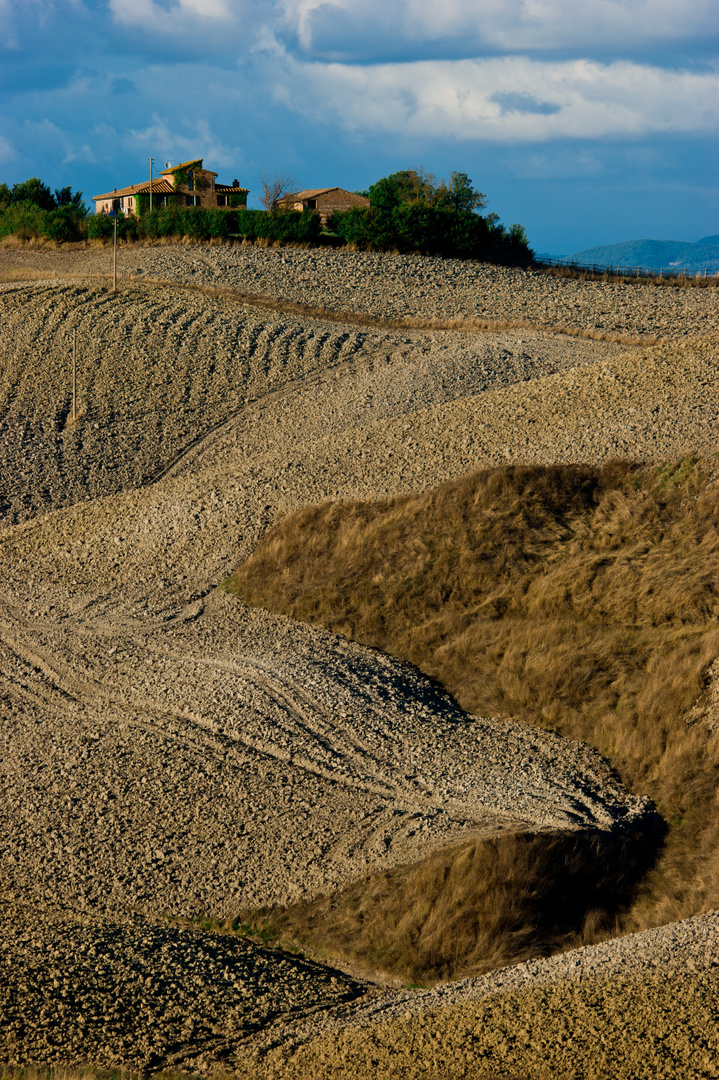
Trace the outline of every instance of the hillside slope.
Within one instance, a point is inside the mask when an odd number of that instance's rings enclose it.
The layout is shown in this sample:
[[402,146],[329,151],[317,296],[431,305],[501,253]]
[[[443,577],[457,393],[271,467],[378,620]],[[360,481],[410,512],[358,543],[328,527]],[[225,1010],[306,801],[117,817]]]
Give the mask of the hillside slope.
[[719,236],[707,236],[696,242],[661,241],[645,239],[641,239],[606,245],[601,245],[577,252],[566,258],[581,263],[614,266],[636,266],[659,270],[660,269],[715,270],[719,268]]
[[[275,990],[242,1027],[243,1003],[283,957],[250,942],[237,964],[214,954],[207,939],[188,927],[166,935],[151,930],[179,912],[222,917],[242,901],[289,900],[410,860],[487,829],[586,824],[610,828],[619,810],[644,814],[593,751],[516,725],[466,717],[437,685],[379,654],[277,616],[245,609],[216,589],[273,523],[288,511],[329,499],[376,498],[426,489],[482,465],[507,461],[605,460],[623,451],[659,461],[687,450],[712,453],[719,407],[714,346],[694,339],[717,323],[716,304],[677,293],[666,319],[683,343],[637,350],[527,330],[496,335],[372,330],[254,312],[225,300],[197,300],[133,282],[112,299],[93,284],[59,280],[53,286],[16,284],[3,288],[3,488],[11,494],[0,539],[3,739],[3,896],[9,911],[2,966],[19,974],[0,988],[5,1058],[214,1072],[221,1061],[239,1061],[239,1048],[261,1051],[274,1026],[313,1008],[279,966]],[[122,958],[115,1019],[98,1017],[72,990],[87,967],[102,974],[109,940]],[[83,417],[67,428],[68,336],[74,317],[83,335]],[[349,1023],[353,1007],[332,1005],[344,992],[319,973],[316,1015]],[[288,290],[296,290],[307,253],[258,252],[257,274],[283,255]],[[491,286],[479,296],[475,285],[455,298],[455,314],[492,306]],[[517,302],[539,320],[542,316],[541,287],[533,277]],[[209,250],[203,273],[231,274],[232,252]],[[621,312],[631,332],[644,331],[650,310],[627,303]],[[190,274],[184,255],[161,249],[144,257],[171,261],[178,279]],[[579,294],[551,281],[546,296],[568,311]],[[38,1010],[33,963],[57,1008]],[[172,323],[196,316],[186,354]],[[221,1018],[209,992],[227,974]],[[362,267],[379,272],[375,261],[348,262],[361,288]],[[146,401],[152,419],[132,428],[133,412]],[[182,403],[197,407],[201,422],[187,428]],[[252,253],[239,252],[236,273],[247,274]],[[619,294],[598,290],[595,311]],[[173,1038],[152,1034],[161,1017]],[[95,317],[108,348],[91,337]],[[45,444],[43,409],[53,418]],[[451,311],[452,289],[445,289],[441,303]]]

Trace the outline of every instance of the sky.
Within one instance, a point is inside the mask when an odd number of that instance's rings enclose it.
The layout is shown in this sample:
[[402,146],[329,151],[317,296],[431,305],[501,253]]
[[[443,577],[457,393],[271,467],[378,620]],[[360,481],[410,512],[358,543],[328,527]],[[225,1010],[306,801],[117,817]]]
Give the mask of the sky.
[[357,191],[396,170],[421,167],[441,178],[455,170],[467,173],[505,225],[521,222],[535,251],[561,256],[595,245],[641,238],[693,241],[719,232],[719,2],[713,0],[383,0],[0,0],[0,180],[12,185],[35,174],[55,188],[69,184],[86,198],[149,177],[149,156],[159,167],[201,157],[225,184],[237,178],[257,206],[261,172],[281,171],[294,177],[297,188],[338,186]]

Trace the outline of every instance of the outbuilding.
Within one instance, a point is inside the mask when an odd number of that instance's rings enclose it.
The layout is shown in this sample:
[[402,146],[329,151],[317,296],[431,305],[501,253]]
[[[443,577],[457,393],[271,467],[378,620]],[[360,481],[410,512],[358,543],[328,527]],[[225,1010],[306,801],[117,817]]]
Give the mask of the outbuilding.
[[370,201],[367,197],[338,187],[332,187],[323,189],[308,189],[295,193],[288,194],[279,200],[279,204],[286,208],[300,211],[305,210],[313,210],[318,211],[324,224],[333,211],[347,210],[352,207],[370,207]]

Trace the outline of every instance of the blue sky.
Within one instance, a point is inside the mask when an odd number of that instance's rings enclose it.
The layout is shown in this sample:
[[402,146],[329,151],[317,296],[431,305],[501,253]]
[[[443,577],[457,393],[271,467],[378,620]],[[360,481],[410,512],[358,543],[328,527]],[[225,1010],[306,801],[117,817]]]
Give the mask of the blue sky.
[[224,183],[238,177],[256,206],[260,170],[282,170],[295,176],[298,187],[341,186],[356,190],[397,169],[420,166],[440,177],[455,169],[468,173],[504,223],[522,222],[535,249],[562,256],[592,245],[638,238],[693,240],[719,232],[719,5],[716,0],[433,0],[50,0],[0,0],[0,180],[11,184],[36,174],[56,188],[68,184],[90,196],[144,178],[150,154],[160,166],[202,156]]

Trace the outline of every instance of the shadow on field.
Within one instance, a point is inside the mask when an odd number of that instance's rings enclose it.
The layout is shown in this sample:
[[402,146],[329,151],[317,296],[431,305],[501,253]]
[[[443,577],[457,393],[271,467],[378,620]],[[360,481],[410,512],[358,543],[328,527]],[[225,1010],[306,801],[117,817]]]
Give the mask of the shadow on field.
[[606,834],[595,831],[564,833],[508,833],[435,851],[419,863],[374,873],[330,895],[305,902],[240,912],[233,928],[260,939],[309,950],[371,978],[423,985],[480,974],[496,968],[587,944],[616,935],[621,916],[635,899],[637,887],[655,860],[666,830],[657,814],[629,833]]

